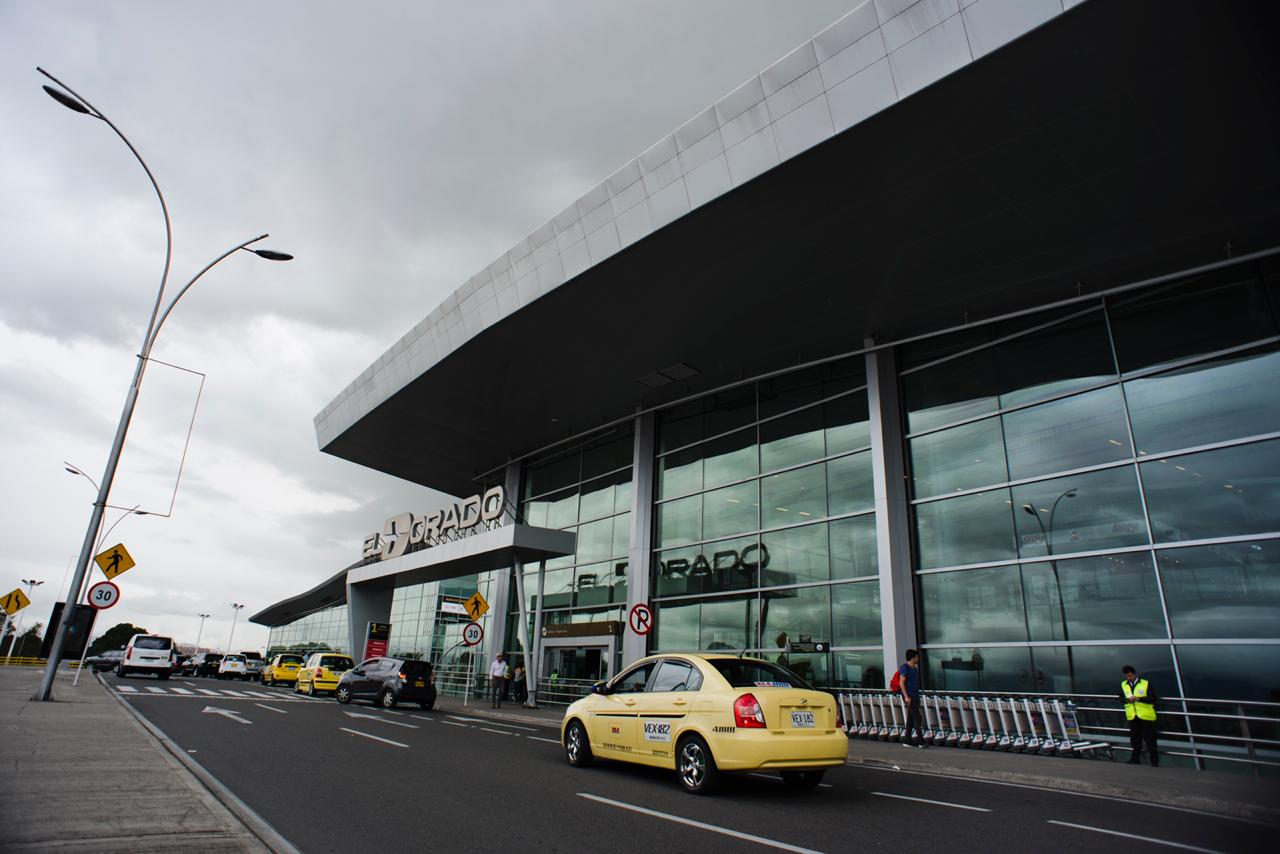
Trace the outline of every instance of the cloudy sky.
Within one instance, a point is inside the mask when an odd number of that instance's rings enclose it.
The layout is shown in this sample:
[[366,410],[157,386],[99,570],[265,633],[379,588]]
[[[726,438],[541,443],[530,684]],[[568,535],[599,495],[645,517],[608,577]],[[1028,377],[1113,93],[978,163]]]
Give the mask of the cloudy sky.
[[[0,449],[5,498],[0,516],[0,594],[26,579],[43,579],[26,620],[44,620],[65,591],[96,492],[87,480],[63,471],[64,459],[100,478],[163,264],[163,229],[158,204],[137,162],[105,124],[62,108],[43,93],[37,64],[64,80],[118,124],[147,159],[168,201],[174,228],[173,290],[227,248],[261,233],[298,260],[282,265],[239,252],[207,275],[180,304],[160,336],[153,357],[184,369],[150,368],[111,503],[173,515],[124,518],[105,543],[125,542],[139,566],[120,577],[121,603],[99,620],[99,630],[124,619],[192,643],[205,611],[204,645],[225,645],[234,602],[245,603],[234,646],[264,646],[267,632],[242,618],[312,585],[358,557],[359,538],[396,512],[433,506],[433,492],[319,453],[311,420],[345,385],[467,278],[653,142],[856,5],[856,0],[571,0],[213,3],[0,0]],[[195,418],[181,483],[174,486],[194,410]]]

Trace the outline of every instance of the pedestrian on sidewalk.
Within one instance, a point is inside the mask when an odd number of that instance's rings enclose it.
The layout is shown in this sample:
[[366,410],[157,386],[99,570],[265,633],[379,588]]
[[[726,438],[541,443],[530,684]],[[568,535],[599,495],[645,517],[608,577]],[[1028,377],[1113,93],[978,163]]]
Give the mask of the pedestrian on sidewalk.
[[1152,767],[1158,767],[1159,763],[1157,748],[1157,717],[1154,704],[1157,697],[1148,680],[1140,676],[1132,665],[1125,665],[1122,669],[1123,676],[1120,693],[1130,731],[1131,756],[1128,764],[1140,764],[1144,743]]
[[[903,698],[906,709],[906,724],[902,739],[903,746],[915,746],[924,749],[924,744],[920,713],[920,697],[921,683],[919,669],[919,652],[915,649],[907,649],[905,662],[898,671],[899,690]],[[919,743],[915,743],[918,737]]]
[[515,668],[514,673],[513,697],[515,702],[522,703],[526,700],[526,675],[523,663],[518,663]]
[[491,694],[491,708],[501,708],[501,704],[506,681],[507,667],[503,653],[498,652],[489,670]]

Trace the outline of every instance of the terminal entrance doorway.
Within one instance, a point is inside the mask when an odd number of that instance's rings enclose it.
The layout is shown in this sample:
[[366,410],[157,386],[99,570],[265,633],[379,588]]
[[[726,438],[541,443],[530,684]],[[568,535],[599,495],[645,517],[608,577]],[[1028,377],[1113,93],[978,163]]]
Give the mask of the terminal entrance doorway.
[[593,682],[605,680],[615,675],[619,650],[618,638],[621,624],[615,620],[602,622],[571,624],[555,624],[544,626],[539,641],[541,651],[539,680],[544,680]]
[[554,673],[558,679],[585,680],[593,682],[605,680],[611,676],[607,646],[553,648],[546,650],[544,672],[549,677]]

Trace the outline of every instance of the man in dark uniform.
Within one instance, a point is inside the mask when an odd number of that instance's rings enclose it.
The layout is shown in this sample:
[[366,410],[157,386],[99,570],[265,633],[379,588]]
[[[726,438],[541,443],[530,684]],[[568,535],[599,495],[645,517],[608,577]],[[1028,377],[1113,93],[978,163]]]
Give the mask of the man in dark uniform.
[[1120,696],[1130,729],[1131,757],[1128,764],[1139,764],[1144,744],[1148,754],[1150,763],[1154,768],[1159,764],[1157,748],[1157,729],[1155,703],[1157,697],[1148,680],[1140,677],[1133,666],[1125,665],[1122,669],[1123,679],[1121,685]]

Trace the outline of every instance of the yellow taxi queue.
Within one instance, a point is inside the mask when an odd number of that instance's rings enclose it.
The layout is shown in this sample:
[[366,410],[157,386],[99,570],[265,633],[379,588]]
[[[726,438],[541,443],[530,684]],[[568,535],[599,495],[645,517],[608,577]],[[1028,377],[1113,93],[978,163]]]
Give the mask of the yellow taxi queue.
[[641,660],[568,707],[562,723],[562,741],[569,764],[580,767],[600,758],[675,770],[682,786],[693,794],[707,794],[718,788],[723,772],[776,771],[789,786],[806,789],[820,785],[825,769],[845,764],[849,746],[833,695],[815,690],[785,667],[760,659],[732,655],[662,654]]

